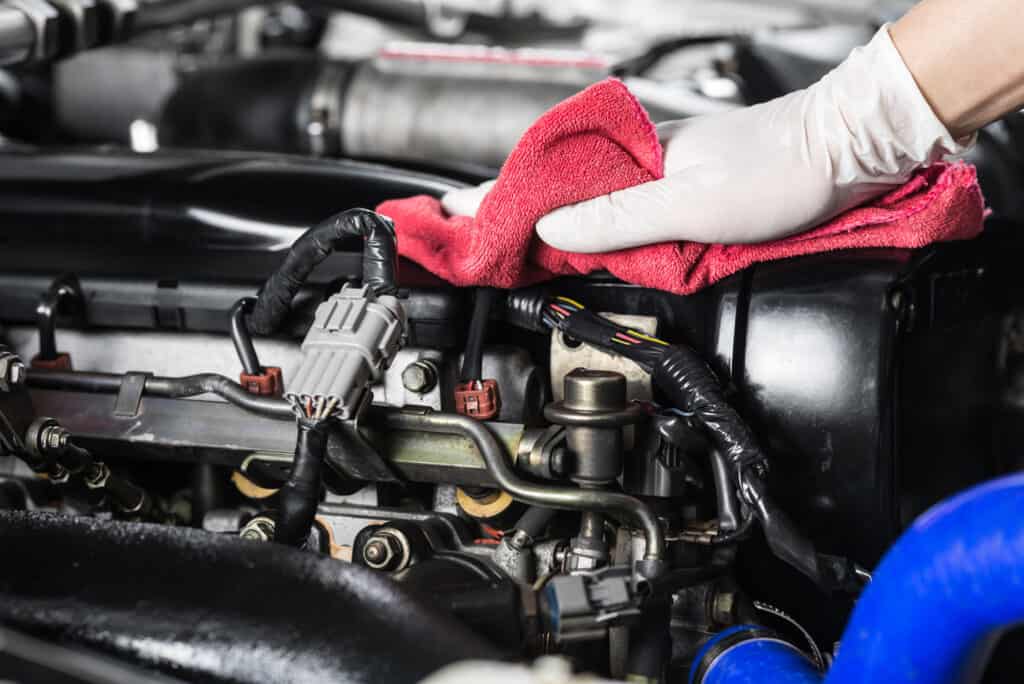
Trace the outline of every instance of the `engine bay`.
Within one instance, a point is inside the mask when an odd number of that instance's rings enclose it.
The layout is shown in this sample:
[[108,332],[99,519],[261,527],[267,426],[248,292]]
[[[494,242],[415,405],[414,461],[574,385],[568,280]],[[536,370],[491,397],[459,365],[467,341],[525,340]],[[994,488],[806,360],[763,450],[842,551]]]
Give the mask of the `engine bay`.
[[[603,61],[562,45],[602,22],[550,8],[501,17],[482,10],[407,16],[412,2],[236,7],[213,18],[190,15],[188,2],[137,7],[139,27],[128,42],[4,71],[13,81],[0,164],[0,325],[0,626],[0,673],[17,681],[65,681],[418,682],[452,662],[563,656],[575,672],[634,682],[698,681],[737,629],[754,624],[807,659],[818,676],[833,664],[855,605],[893,543],[929,507],[974,485],[1019,470],[1022,357],[1021,114],[986,129],[973,153],[991,211],[980,238],[913,249],[848,250],[757,264],[686,297],[627,284],[605,273],[563,277],[518,290],[454,287],[397,255],[393,222],[367,207],[410,195],[434,196],[492,177],[526,125],[553,104],[610,72],[624,78],[657,121],[754,103],[813,80],[830,58],[793,47],[864,32],[850,19],[809,22],[802,9],[723,14],[718,25]],[[1016,630],[992,647],[985,682],[1017,681]],[[347,39],[356,31],[377,38],[369,48]]]

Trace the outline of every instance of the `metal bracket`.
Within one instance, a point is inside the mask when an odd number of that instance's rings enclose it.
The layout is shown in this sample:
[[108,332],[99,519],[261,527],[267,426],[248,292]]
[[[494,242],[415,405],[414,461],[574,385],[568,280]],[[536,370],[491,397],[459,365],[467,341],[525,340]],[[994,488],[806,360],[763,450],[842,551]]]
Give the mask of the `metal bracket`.
[[[624,357],[608,353],[584,343],[570,344],[561,331],[556,331],[551,335],[550,362],[551,387],[554,400],[559,401],[563,399],[564,379],[567,374],[578,368],[619,372],[626,377],[627,384],[627,395],[629,400],[648,400],[652,398],[652,392],[650,375],[634,362]],[[654,317],[607,313],[599,314],[616,323],[650,335],[657,335],[658,319]]]
[[113,413],[116,417],[134,417],[138,415],[147,378],[153,373],[141,372],[127,372],[124,376],[118,392]]

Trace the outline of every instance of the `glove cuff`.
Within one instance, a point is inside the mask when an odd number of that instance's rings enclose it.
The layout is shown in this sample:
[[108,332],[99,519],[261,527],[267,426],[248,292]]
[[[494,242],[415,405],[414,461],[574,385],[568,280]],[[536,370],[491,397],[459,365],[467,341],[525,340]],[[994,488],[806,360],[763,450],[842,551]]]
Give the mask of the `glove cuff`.
[[[898,98],[906,113],[915,117],[919,140],[925,145],[919,150],[919,154],[927,157],[926,161],[930,163],[938,160],[943,156],[960,155],[968,151],[978,138],[976,133],[961,139],[955,139],[936,114],[919,87],[913,74],[907,66],[892,39],[889,30],[890,24],[884,24],[870,43],[877,51],[878,67],[892,79],[889,83],[894,97]],[[931,141],[930,149],[926,148],[928,141]]]
[[855,49],[844,62],[810,89],[813,101],[813,126],[828,149],[836,187],[849,189],[866,184],[896,184],[904,182],[916,169],[933,163],[947,156],[963,154],[973,142],[973,137],[958,142],[934,113],[896,48],[885,24],[867,45]]

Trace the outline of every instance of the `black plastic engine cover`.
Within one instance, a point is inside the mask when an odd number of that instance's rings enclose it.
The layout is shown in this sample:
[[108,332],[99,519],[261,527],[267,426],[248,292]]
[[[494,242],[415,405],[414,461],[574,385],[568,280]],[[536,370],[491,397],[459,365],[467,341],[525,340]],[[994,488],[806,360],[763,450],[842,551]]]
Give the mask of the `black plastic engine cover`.
[[190,680],[208,682],[272,682],[393,683],[417,682],[431,672],[459,659],[496,657],[495,650],[457,622],[430,609],[389,579],[366,569],[273,544],[252,542],[189,529],[32,513],[0,512],[0,622],[41,636],[93,647]]

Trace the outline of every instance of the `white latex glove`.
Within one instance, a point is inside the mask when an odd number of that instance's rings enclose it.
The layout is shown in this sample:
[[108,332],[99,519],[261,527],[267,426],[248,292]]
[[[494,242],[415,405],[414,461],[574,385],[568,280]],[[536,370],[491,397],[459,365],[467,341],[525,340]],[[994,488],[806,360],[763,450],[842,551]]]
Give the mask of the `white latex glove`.
[[[537,222],[536,231],[547,244],[572,252],[599,252],[675,240],[715,243],[746,243],[772,240],[811,228],[906,181],[915,169],[964,150],[936,117],[883,26],[869,44],[853,51],[847,60],[813,86],[760,105],[663,124],[657,128],[665,151],[665,178],[555,210]],[[450,192],[441,201],[449,213],[473,215],[491,185]]]

